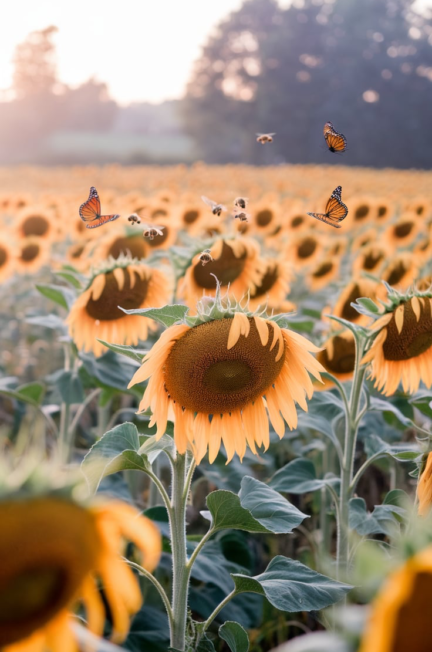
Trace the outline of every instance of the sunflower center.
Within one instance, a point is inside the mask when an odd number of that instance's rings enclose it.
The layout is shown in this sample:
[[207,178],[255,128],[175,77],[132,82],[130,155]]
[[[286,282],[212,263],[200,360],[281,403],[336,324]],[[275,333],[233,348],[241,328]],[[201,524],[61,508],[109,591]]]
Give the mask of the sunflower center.
[[184,213],[183,217],[183,221],[187,224],[191,224],[195,222],[197,220],[199,216],[199,212],[196,210],[189,210]]
[[127,255],[129,251],[132,257],[140,259],[144,258],[146,254],[146,245],[141,235],[137,234],[129,237],[119,237],[113,242],[108,251],[108,256],[111,256],[116,259],[123,255]]
[[326,349],[321,353],[320,360],[325,367],[330,373],[339,374],[351,373],[354,369],[355,363],[355,344],[354,339],[347,339],[340,336],[335,336],[332,341],[333,345],[333,356],[330,358]]
[[268,209],[264,209],[259,211],[256,215],[256,222],[258,226],[263,227],[267,226],[272,220],[273,218],[273,212]]
[[36,215],[27,218],[23,223],[22,230],[25,236],[44,236],[48,232],[49,228],[49,223],[45,217]]
[[410,595],[400,609],[397,615],[395,628],[392,637],[392,642],[389,652],[429,652],[432,635],[432,620],[425,615],[425,604],[427,604],[432,588],[432,576],[430,572],[423,572],[416,575]]
[[320,278],[324,276],[331,271],[333,267],[333,263],[329,261],[324,263],[323,263],[313,272],[312,276],[315,278]]
[[168,213],[165,209],[158,208],[154,210],[153,210],[151,214],[151,218],[154,219],[161,217],[165,217],[169,214]]
[[387,214],[388,210],[386,206],[381,205],[381,206],[378,207],[377,216],[378,218],[382,218],[383,217]]
[[47,609],[56,603],[61,592],[61,588],[64,583],[64,574],[62,568],[42,568],[30,569],[15,577],[0,595],[0,623],[17,622],[33,618],[38,618]]
[[8,255],[7,250],[0,246],[0,267],[1,267],[6,263],[8,259]]
[[216,289],[216,284],[215,275],[222,286],[226,286],[236,280],[243,271],[246,260],[246,252],[237,258],[230,246],[224,242],[221,254],[219,258],[208,263],[205,267],[198,261],[193,270],[194,279],[199,286],[205,289]]
[[303,224],[305,220],[306,219],[302,216],[297,216],[292,219],[291,224],[292,228],[297,228]]
[[38,255],[40,250],[38,245],[33,243],[28,245],[24,246],[21,251],[21,259],[25,262],[32,262]]
[[396,237],[401,238],[407,237],[411,232],[414,226],[415,225],[411,222],[406,222],[396,226],[394,230],[394,233]]
[[267,268],[259,286],[256,286],[255,291],[251,293],[251,297],[254,298],[262,296],[269,292],[274,285],[278,279],[279,275],[278,265],[274,265]]
[[[124,272],[125,279],[123,288],[120,290],[115,278],[113,272],[105,273],[105,286],[101,295],[98,300],[89,299],[86,306],[86,311],[90,317],[96,320],[105,321],[117,320],[126,317],[126,314],[117,307],[120,306],[125,309],[136,309],[140,307],[144,301],[148,290],[148,280],[140,277],[137,272],[129,270],[125,267]],[[132,272],[135,276],[135,282],[131,288],[131,276]]]
[[341,317],[349,321],[354,322],[360,318],[360,314],[350,305],[363,295],[360,288],[356,282],[353,287],[350,293],[344,302],[343,307],[341,313]]
[[284,355],[276,362],[276,347],[270,352],[270,347],[273,340],[273,328],[269,321],[269,341],[266,346],[262,345],[254,320],[250,320],[250,332],[248,337],[241,336],[235,346],[228,351],[227,345],[232,319],[223,319],[205,323],[192,328],[175,343],[168,357],[164,371],[166,389],[173,400],[186,409],[207,414],[221,414],[244,408],[249,403],[259,398],[276,380],[284,363]]
[[299,246],[297,251],[299,258],[304,259],[312,256],[315,251],[317,247],[317,243],[315,239],[311,238],[305,238]]
[[356,208],[354,215],[355,220],[359,220],[359,221],[366,218],[369,213],[370,209],[369,205],[363,204],[359,206]]
[[375,268],[378,263],[383,259],[384,255],[382,252],[381,252],[374,254],[375,253],[370,253],[364,258],[363,269],[367,270],[371,270]]
[[70,254],[73,259],[79,259],[82,254],[85,248],[84,245],[78,245],[71,250]]
[[388,276],[387,281],[389,285],[394,285],[401,281],[407,271],[403,262],[398,262],[391,271]]
[[432,322],[431,305],[429,299],[425,300],[426,307],[421,306],[420,317],[418,321],[412,308],[411,301],[404,304],[404,317],[402,329],[399,334],[394,315],[387,326],[387,336],[383,346],[383,352],[386,360],[395,361],[407,360],[419,356],[426,351],[432,346]]

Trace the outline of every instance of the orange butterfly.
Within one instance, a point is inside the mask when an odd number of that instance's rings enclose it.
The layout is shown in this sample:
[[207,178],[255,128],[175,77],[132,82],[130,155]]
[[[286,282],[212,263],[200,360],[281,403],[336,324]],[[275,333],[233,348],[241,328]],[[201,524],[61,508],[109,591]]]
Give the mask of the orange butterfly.
[[336,131],[332,123],[327,121],[324,126],[323,133],[325,139],[328,147],[331,152],[344,152],[347,148],[347,141],[344,135]]
[[87,223],[85,228],[96,228],[110,221],[114,221],[121,216],[117,214],[105,215],[101,215],[101,205],[97,189],[91,186],[88,200],[82,204],[79,209],[79,214],[82,220]]
[[307,213],[307,214],[336,228],[342,228],[338,223],[345,219],[348,213],[348,207],[342,202],[341,197],[342,187],[338,186],[333,192],[327,203],[324,214],[318,213]]

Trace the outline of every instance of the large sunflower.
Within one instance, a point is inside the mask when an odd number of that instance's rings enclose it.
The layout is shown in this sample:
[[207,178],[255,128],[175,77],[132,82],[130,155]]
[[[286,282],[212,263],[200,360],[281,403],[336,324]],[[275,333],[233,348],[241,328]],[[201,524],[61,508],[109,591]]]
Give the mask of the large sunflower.
[[363,358],[364,363],[371,362],[371,376],[375,381],[375,386],[387,396],[393,394],[401,382],[405,391],[411,393],[417,391],[421,381],[429,388],[432,384],[432,296],[430,292],[424,293],[416,291],[413,295],[402,296],[394,293],[392,303],[387,304],[386,311],[373,325],[372,330],[376,335],[370,348]]
[[216,277],[223,289],[229,287],[229,295],[239,301],[249,290],[252,294],[261,281],[266,269],[266,265],[263,260],[259,258],[259,245],[253,240],[248,238],[236,239],[217,239],[209,249],[213,260],[203,266],[200,260],[200,252],[194,256],[183,278],[179,280],[178,294],[190,308],[195,308],[196,304],[204,294],[208,296],[215,296],[217,286]]
[[255,454],[257,446],[269,447],[269,427],[267,411],[274,429],[281,438],[284,434],[286,422],[291,429],[297,426],[296,402],[307,411],[306,397],[312,397],[313,387],[309,372],[318,379],[323,368],[310,353],[318,351],[317,347],[296,333],[280,327],[275,321],[239,312],[223,313],[221,318],[208,320],[192,326],[184,323],[169,327],[144,359],[143,364],[131,380],[131,386],[149,379],[139,410],[152,409],[152,423],[157,425],[157,438],[164,434],[169,414],[173,413],[175,442],[180,453],[184,453],[189,443],[194,451],[195,458],[200,461],[208,449],[210,462],[214,462],[223,441],[229,462],[236,452],[242,460],[248,445]]
[[432,545],[425,549],[411,558],[398,570],[389,577],[372,605],[371,615],[358,652],[427,652],[431,649],[432,631],[432,622],[429,605],[432,588]]
[[[152,522],[138,514],[131,506],[118,502],[101,503],[91,507],[84,507],[67,499],[51,495],[43,495],[38,497],[6,499],[0,502],[0,518],[2,525],[0,544],[0,649],[4,652],[77,652],[78,648],[71,625],[73,612],[79,604],[84,608],[88,628],[100,637],[103,633],[106,609],[108,607],[112,623],[112,640],[121,642],[128,632],[130,616],[140,608],[142,600],[138,584],[132,572],[120,557],[124,547],[124,539],[132,541],[142,553],[142,566],[152,571],[158,563],[161,549],[160,534]],[[104,601],[97,588],[100,581],[104,592]]]
[[163,272],[133,260],[124,258],[117,261],[111,261],[106,269],[96,274],[85,291],[80,295],[74,304],[67,320],[70,332],[79,349],[92,351],[97,357],[107,350],[96,338],[112,343],[137,345],[139,340],[147,340],[148,330],[153,325],[152,321],[138,316],[125,314],[119,307],[131,309],[163,306],[170,300],[170,280]]

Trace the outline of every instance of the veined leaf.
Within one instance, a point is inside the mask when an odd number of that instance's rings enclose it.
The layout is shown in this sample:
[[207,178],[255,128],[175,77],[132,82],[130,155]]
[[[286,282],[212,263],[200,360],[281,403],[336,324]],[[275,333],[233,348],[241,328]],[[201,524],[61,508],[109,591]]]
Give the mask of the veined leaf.
[[75,293],[69,288],[61,286],[53,285],[36,285],[37,290],[44,296],[53,301],[67,310],[69,310],[74,302],[76,297]]
[[126,310],[119,306],[120,309],[127,314],[141,315],[157,321],[167,327],[171,326],[177,322],[183,320],[189,309],[187,306],[179,304],[175,304],[173,305],[169,305],[159,308],[136,309]]
[[329,484],[336,487],[340,484],[340,480],[335,476],[331,476],[318,480],[313,462],[307,459],[301,458],[297,458],[277,471],[269,482],[270,486],[277,491],[296,494],[301,494],[318,490]]
[[248,652],[249,648],[249,642],[248,635],[244,628],[239,623],[232,621],[227,621],[218,629],[218,634],[221,639],[225,641],[232,652]]

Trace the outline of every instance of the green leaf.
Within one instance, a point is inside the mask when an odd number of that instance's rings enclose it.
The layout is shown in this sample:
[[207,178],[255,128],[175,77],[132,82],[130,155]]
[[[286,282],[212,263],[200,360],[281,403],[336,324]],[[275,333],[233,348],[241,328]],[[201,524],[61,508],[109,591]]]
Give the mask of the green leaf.
[[124,345],[112,344],[105,341],[101,339],[97,338],[102,344],[115,353],[125,356],[141,364],[144,356],[146,355],[147,351],[139,351],[128,345]]
[[249,642],[248,635],[244,628],[239,623],[232,621],[227,621],[219,628],[218,633],[219,637],[226,642],[231,651],[232,652],[248,652],[249,648]]
[[418,392],[414,397],[409,400],[410,404],[416,407],[423,414],[432,419],[432,394],[429,392]]
[[168,305],[161,308],[134,309],[126,310],[119,306],[120,309],[127,314],[139,315],[153,319],[164,325],[165,327],[169,327],[178,322],[183,320],[189,309],[186,305],[175,304],[173,305]]
[[196,649],[196,652],[215,652],[215,648],[213,642],[208,638],[206,634],[203,634],[205,635],[201,638],[199,643]]
[[80,290],[82,288],[82,284],[78,277],[74,274],[70,272],[66,271],[61,271],[56,273],[56,275],[61,277],[62,278],[63,278],[68,282],[76,289]]
[[53,285],[36,285],[37,290],[44,296],[53,301],[67,310],[69,310],[73,304],[75,300],[76,296],[74,292],[69,288],[61,286]]
[[301,494],[316,491],[328,485],[337,486],[341,481],[334,476],[327,477],[323,479],[317,479],[314,464],[310,460],[302,458],[297,458],[283,467],[275,473],[269,483],[270,486],[277,491],[296,494]]
[[118,356],[113,351],[109,351],[97,359],[91,354],[80,353],[80,358],[84,364],[80,369],[80,375],[85,373],[90,377],[87,382],[93,382],[93,385],[104,388],[108,387],[116,389],[123,392],[127,392],[127,386],[136,370],[136,364],[133,364],[126,359]]
[[85,399],[82,383],[77,371],[72,371],[60,370],[49,376],[49,382],[55,385],[59,391],[63,402],[70,405],[75,404],[82,403]]
[[270,563],[264,573],[254,577],[237,574],[232,575],[234,580],[237,594],[247,592],[257,593],[265,596],[272,605],[281,610],[291,612],[319,610],[327,607],[339,601],[350,591],[352,587],[327,577],[311,569],[298,561],[280,556],[276,556]]
[[102,479],[108,475],[127,469],[146,471],[148,468],[148,462],[145,456],[138,453],[140,446],[139,436],[138,431],[135,425],[131,423],[124,423],[107,432],[99,441],[94,444],[83,460],[81,467],[86,478],[91,492],[96,491]]
[[383,400],[376,397],[372,397],[370,403],[370,411],[378,411],[384,414],[391,414],[395,416],[397,421],[406,428],[415,427],[415,425],[411,419],[406,416],[392,403],[388,400]]
[[291,328],[296,331],[303,332],[311,333],[314,329],[315,323],[313,320],[305,318],[305,316],[300,315],[293,313],[282,313],[272,317],[271,320],[275,322],[282,328]]
[[38,382],[28,383],[15,389],[0,389],[0,394],[12,399],[14,399],[33,406],[34,407],[39,407],[43,400],[47,388],[42,384]]
[[207,504],[212,518],[213,526],[216,530],[225,529],[238,529],[253,532],[289,533],[308,516],[304,514],[273,489],[253,478],[246,476],[242,481],[239,496],[229,491],[220,490],[210,493],[207,497]]
[[148,438],[140,448],[139,453],[146,456],[150,464],[154,462],[161,452],[166,452],[171,457],[175,457],[176,450],[173,438],[166,434],[165,434],[157,441],[155,435]]
[[[367,297],[359,297],[355,303],[351,303],[351,306],[355,308],[358,312],[362,312],[364,314],[368,314],[372,313],[377,315],[380,311],[379,307],[376,305],[374,301]],[[366,309],[366,312],[359,310],[359,306],[362,308]]]
[[388,455],[399,461],[415,461],[421,454],[419,447],[416,443],[400,443],[391,445],[384,441],[377,435],[372,433],[367,436],[364,443],[365,451],[369,457],[381,453],[384,455]]
[[399,531],[399,517],[405,515],[405,510],[398,506],[391,504],[386,504],[375,506],[373,513],[367,511],[366,503],[363,498],[352,498],[349,504],[349,527],[357,532],[362,536],[367,536],[373,534],[385,534],[389,536],[395,536]]
[[44,315],[31,317],[26,319],[27,323],[40,326],[51,329],[57,329],[63,332],[66,332],[66,326],[63,319],[57,315],[53,314]]

